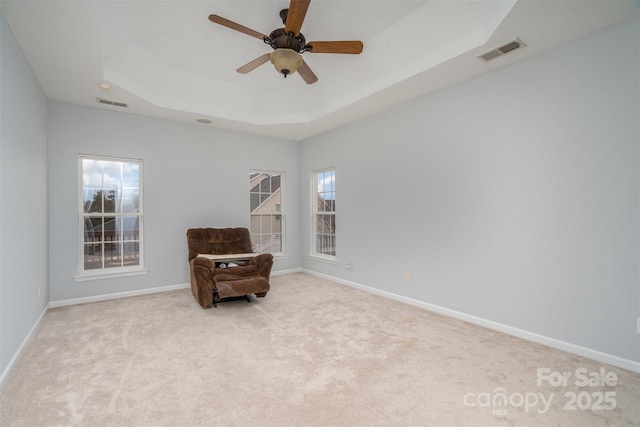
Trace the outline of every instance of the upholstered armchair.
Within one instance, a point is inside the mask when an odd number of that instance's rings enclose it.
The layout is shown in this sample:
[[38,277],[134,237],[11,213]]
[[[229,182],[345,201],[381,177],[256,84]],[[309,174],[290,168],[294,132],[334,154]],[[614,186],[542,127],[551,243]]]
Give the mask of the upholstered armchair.
[[[231,298],[244,297],[254,293],[256,297],[265,297],[270,288],[269,281],[274,257],[270,254],[253,254],[253,250],[249,230],[245,228],[195,228],[187,230],[188,254],[192,293],[200,305],[206,308],[216,304],[220,301]],[[229,262],[238,265],[228,267]]]

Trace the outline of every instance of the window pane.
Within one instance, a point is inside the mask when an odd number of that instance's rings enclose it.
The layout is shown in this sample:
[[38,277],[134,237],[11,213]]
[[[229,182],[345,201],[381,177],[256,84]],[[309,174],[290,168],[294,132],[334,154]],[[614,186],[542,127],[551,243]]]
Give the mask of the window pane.
[[88,244],[84,246],[84,269],[87,270],[102,269],[102,257],[101,244]]
[[102,190],[99,188],[95,188],[92,187],[83,189],[83,211],[86,213],[98,213],[102,212]]
[[260,251],[263,252],[270,252],[272,249],[272,235],[270,234],[262,234],[261,236],[261,240]]
[[104,208],[104,212],[107,213],[115,213],[116,211],[116,197],[115,190],[104,190],[103,192],[102,190]]
[[271,226],[272,232],[277,233],[281,233],[282,231],[282,216],[280,215],[273,215],[272,217]]
[[333,211],[332,206],[332,201],[330,198],[330,193],[328,193],[325,195],[324,204],[324,211],[328,212],[332,212]]
[[123,242],[123,260],[124,266],[132,266],[139,265],[139,242]]
[[280,188],[282,179],[281,175],[273,175],[272,178],[272,182],[271,186],[272,192],[274,192],[278,189]]
[[122,217],[122,240],[128,241],[129,240],[139,240],[139,219],[136,215],[136,217]]
[[319,172],[316,177],[317,181],[317,192],[320,193],[324,191],[324,172]]
[[103,230],[103,240],[106,242],[114,241],[119,239],[117,232],[118,227],[117,226],[115,217],[104,217]]
[[105,243],[104,250],[105,268],[122,267],[122,258],[121,256],[122,244],[118,242],[116,243]]
[[83,187],[102,187],[102,166],[100,162],[96,160],[90,159],[83,159],[82,165],[83,171],[82,181],[83,183]]
[[84,225],[84,242],[88,243],[93,242],[101,242],[103,234],[102,229],[103,218],[85,218]]
[[135,188],[139,188],[140,184],[140,167],[138,163],[124,162],[122,165],[123,172],[122,175],[122,186],[125,187]]
[[269,177],[265,175],[261,182],[260,183],[260,191],[263,193],[270,193],[271,191],[271,182]]
[[251,193],[250,196],[250,212],[254,212],[260,205],[260,198],[259,194],[255,193]]
[[335,217],[334,215],[330,215],[328,216],[327,217],[327,232],[330,234],[335,235]]
[[122,197],[121,201],[122,205],[121,213],[135,213],[139,212],[139,189],[122,189]]
[[326,215],[317,215],[316,218],[316,232],[319,233],[324,233],[327,228],[325,225],[326,219]]
[[102,186],[105,188],[117,188],[121,186],[121,162],[103,161],[103,182]]
[[[115,213],[121,213],[122,211],[122,190],[119,188],[114,189],[116,190],[111,190],[112,196],[113,198],[113,211],[106,211],[104,212]],[[109,194],[107,191],[106,195],[109,196]],[[112,208],[110,205],[108,208],[111,209]],[[107,207],[105,204],[105,208],[107,208]]]
[[261,229],[261,220],[260,216],[254,215],[252,215],[250,219],[251,223],[250,227],[251,233],[252,234],[256,234],[260,233]]
[[274,235],[272,236],[271,245],[271,251],[274,252],[282,252],[282,236],[278,234],[279,235]]
[[263,215],[261,219],[261,231],[264,235],[265,234],[271,233],[271,216],[269,215]]

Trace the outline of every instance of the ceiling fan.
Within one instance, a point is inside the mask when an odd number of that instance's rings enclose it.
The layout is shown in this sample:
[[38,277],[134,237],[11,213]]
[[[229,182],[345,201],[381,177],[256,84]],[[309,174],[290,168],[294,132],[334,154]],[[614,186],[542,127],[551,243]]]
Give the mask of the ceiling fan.
[[315,83],[318,79],[302,57],[303,53],[361,54],[363,47],[363,43],[357,40],[347,41],[312,41],[307,43],[304,36],[300,31],[311,0],[290,0],[289,8],[279,12],[285,28],[279,28],[271,32],[269,36],[214,14],[209,16],[210,21],[259,39],[273,48],[273,52],[265,54],[240,67],[236,71],[243,74],[248,73],[270,60],[278,72],[285,77],[297,71],[307,84]]

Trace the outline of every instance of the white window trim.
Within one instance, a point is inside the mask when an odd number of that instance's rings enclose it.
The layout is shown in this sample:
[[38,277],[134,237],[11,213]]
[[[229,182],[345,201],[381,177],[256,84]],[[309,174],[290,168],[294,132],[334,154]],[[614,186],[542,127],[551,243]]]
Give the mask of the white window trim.
[[[335,174],[336,168],[333,166],[315,170],[311,172],[311,229],[310,228],[311,235],[310,242],[311,244],[309,258],[328,263],[333,264],[337,263],[337,255],[338,249],[337,240],[337,232],[335,237],[336,255],[329,255],[316,252],[316,226],[317,192],[317,174],[322,172],[331,171]],[[336,216],[336,211],[334,207],[333,215]]]
[[[286,193],[285,189],[286,183],[286,174],[284,171],[280,171],[260,169],[250,169],[249,173],[267,174],[272,175],[276,174],[281,176],[280,193],[280,210],[277,214],[281,215],[281,251],[270,253],[276,258],[288,258],[288,255],[286,251],[287,247],[286,216]],[[250,213],[250,225],[251,223],[251,211]]]
[[[78,239],[77,247],[78,253],[77,275],[73,277],[75,281],[87,281],[120,277],[142,275],[148,272],[144,264],[144,217],[143,213],[144,207],[143,184],[143,163],[142,159],[83,154],[80,154],[78,158]],[[84,233],[83,178],[83,159],[87,159],[124,162],[137,162],[139,165],[139,188],[141,204],[140,203],[139,222],[140,226],[139,235],[139,265],[132,267],[113,268],[94,270],[84,270]]]
[[[74,280],[78,282],[85,281],[90,281],[102,279],[106,279],[131,276],[144,275],[148,273],[148,269],[132,269],[128,270],[122,269],[118,269],[117,268],[118,272],[112,272],[96,274],[91,274],[87,273],[74,276]],[[115,268],[112,270],[116,270]]]
[[315,253],[311,253],[307,256],[311,259],[322,262],[330,264],[337,264],[337,256],[332,256],[323,254]]

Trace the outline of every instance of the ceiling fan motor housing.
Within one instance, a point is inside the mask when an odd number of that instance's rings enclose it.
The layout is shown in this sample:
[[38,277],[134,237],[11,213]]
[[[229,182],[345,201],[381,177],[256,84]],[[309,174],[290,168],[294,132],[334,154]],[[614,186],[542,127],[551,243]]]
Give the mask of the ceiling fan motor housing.
[[292,33],[287,33],[284,28],[280,28],[271,32],[269,36],[264,38],[264,42],[270,45],[273,49],[286,48],[291,49],[299,53],[302,53],[309,49],[306,45],[306,40],[301,32],[297,36]]

